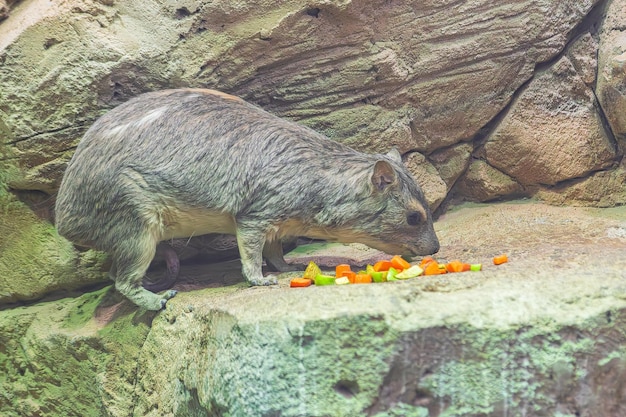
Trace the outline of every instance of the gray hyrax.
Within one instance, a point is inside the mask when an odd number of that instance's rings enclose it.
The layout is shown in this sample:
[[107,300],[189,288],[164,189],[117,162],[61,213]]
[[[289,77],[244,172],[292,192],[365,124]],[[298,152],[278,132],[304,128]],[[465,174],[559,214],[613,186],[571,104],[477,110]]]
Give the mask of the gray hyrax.
[[56,201],[56,225],[60,234],[76,243],[109,253],[113,261],[110,273],[117,290],[142,308],[160,310],[176,292],[171,290],[160,296],[143,288],[142,279],[155,253],[157,244],[164,240],[215,233],[236,235],[244,276],[251,285],[268,285],[277,283],[275,276],[262,276],[263,256],[275,267],[288,267],[283,258],[281,239],[298,236],[341,242],[359,242],[390,254],[425,255],[437,252],[440,244],[434,231],[431,213],[420,188],[404,166],[396,149],[384,156],[361,153],[305,127],[279,118],[237,97],[213,90],[199,89],[177,89],[143,94],[121,105],[99,118],[84,135],[67,167]]

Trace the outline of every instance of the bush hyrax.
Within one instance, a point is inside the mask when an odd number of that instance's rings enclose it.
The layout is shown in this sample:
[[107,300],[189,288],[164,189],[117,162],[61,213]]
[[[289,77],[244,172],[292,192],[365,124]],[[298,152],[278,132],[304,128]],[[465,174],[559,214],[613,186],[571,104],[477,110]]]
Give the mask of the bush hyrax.
[[439,248],[430,211],[421,190],[402,163],[399,153],[393,149],[388,155],[364,154],[325,137],[308,128],[276,117],[255,106],[228,94],[206,89],[178,89],[143,94],[121,105],[99,118],[84,135],[67,167],[57,198],[56,222],[59,233],[73,242],[107,252],[112,256],[111,276],[118,290],[139,306],[153,310],[162,309],[175,290],[160,296],[142,288],[142,279],[161,240],[215,233],[236,234],[244,276],[251,285],[276,284],[276,277],[262,275],[263,256],[278,269],[289,268],[283,259],[281,239],[298,236],[342,242],[359,242],[390,254],[423,255],[435,253]]

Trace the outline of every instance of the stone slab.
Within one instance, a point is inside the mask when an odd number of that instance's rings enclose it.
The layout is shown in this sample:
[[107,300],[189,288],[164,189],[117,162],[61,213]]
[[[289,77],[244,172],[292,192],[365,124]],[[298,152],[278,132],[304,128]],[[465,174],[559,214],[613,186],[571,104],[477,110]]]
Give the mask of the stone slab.
[[[435,224],[443,245],[438,259],[483,262],[483,272],[445,275],[384,284],[288,289],[289,275],[282,276],[277,287],[250,288],[240,281],[235,261],[221,266],[183,265],[178,295],[169,302],[167,310],[156,314],[139,310],[108,288],[0,312],[0,414],[11,417],[20,415],[207,416],[505,416],[613,416],[625,414],[626,370],[626,208],[598,209],[547,206],[530,201],[489,205],[466,205],[448,212]],[[507,252],[511,262],[500,266],[489,264],[492,256]],[[340,253],[336,247],[329,248],[328,260]]]

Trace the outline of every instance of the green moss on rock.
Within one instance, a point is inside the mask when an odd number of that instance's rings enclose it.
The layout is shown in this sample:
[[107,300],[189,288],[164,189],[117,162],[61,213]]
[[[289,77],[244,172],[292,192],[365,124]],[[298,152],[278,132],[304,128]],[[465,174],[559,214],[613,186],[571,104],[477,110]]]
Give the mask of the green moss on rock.
[[444,363],[436,371],[421,382],[420,388],[429,391],[435,397],[444,399],[449,405],[441,415],[446,417],[476,415],[489,415],[505,410],[516,410],[512,415],[525,411],[531,414],[544,408],[554,400],[548,397],[546,392],[561,394],[568,391],[570,384],[580,384],[586,373],[578,359],[593,352],[595,341],[589,337],[572,338],[569,331],[550,326],[538,326],[530,328],[508,330],[460,328],[456,334],[454,343],[464,347],[462,353],[455,359]]
[[0,415],[8,417],[31,416],[52,417],[56,416],[83,417],[108,415],[127,416],[131,414],[137,359],[143,342],[148,333],[153,314],[139,311],[126,302],[111,304],[113,297],[109,287],[74,298],[69,298],[0,312],[0,411]]
[[426,407],[414,406],[403,403],[400,403],[395,406],[387,411],[378,413],[372,417],[429,417],[429,411]]
[[[193,313],[181,314],[172,324],[165,324],[162,316],[144,346],[141,387],[150,380],[159,396],[145,395],[139,399],[138,411],[143,415],[159,415],[153,411],[156,403],[162,403],[163,393],[184,391],[211,415],[247,416],[251,415],[266,416],[279,414],[283,416],[337,416],[360,415],[375,401],[389,366],[386,360],[396,348],[394,341],[398,337],[381,316],[345,316],[331,320],[295,321],[279,326],[272,322],[236,323],[231,316],[216,312],[205,316],[197,316]],[[173,366],[168,355],[158,359],[167,363],[168,374],[160,374],[165,370],[150,362],[157,359],[156,352],[165,350],[164,344],[177,344],[178,355],[170,359],[181,366]],[[185,406],[176,398],[174,404],[165,404],[166,408],[178,409]]]
[[27,416],[99,416],[102,403],[97,381],[93,379],[103,372],[106,355],[103,347],[98,340],[92,337],[57,333],[55,323],[59,318],[57,305],[49,304],[0,312],[0,331],[3,349],[3,355],[0,360],[3,371],[0,377],[0,414],[7,417]]
[[70,242],[60,236],[52,224],[37,217],[27,206],[10,196],[0,197],[0,265],[0,304],[40,298],[47,293],[59,290],[69,290],[107,280],[104,266],[105,255],[91,252],[79,254]]

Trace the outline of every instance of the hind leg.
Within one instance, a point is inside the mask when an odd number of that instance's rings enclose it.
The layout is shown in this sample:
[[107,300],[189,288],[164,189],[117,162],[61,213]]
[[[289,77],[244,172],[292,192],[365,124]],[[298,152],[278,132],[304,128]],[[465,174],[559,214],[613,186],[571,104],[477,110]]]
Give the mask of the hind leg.
[[138,306],[150,310],[161,310],[169,299],[176,295],[176,291],[171,290],[162,295],[156,294],[147,290],[142,287],[142,280],[154,256],[156,248],[156,242],[150,237],[146,235],[141,238],[118,243],[118,247],[116,251],[113,255],[114,263],[112,270],[115,274],[115,286],[118,291]]

